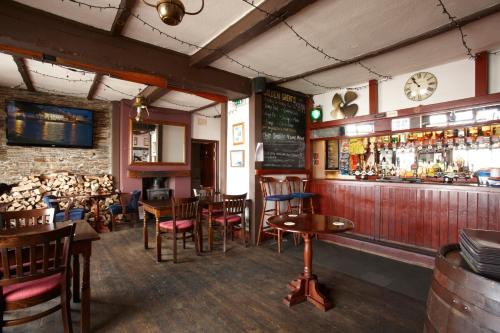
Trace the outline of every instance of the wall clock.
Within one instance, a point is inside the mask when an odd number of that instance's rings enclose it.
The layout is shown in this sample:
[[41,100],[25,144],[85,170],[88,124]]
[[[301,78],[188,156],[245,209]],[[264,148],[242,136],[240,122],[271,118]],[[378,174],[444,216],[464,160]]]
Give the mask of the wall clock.
[[404,88],[405,95],[411,100],[416,101],[421,101],[426,99],[430,97],[434,93],[437,88],[437,79],[435,75],[429,72],[418,72],[411,76],[406,82]]

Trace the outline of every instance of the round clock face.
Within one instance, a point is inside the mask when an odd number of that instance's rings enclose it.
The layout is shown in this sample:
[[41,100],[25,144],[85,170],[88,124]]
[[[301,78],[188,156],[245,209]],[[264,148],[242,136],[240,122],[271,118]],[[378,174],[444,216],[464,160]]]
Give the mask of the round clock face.
[[407,81],[404,88],[405,95],[411,100],[416,101],[421,101],[426,99],[432,95],[435,91],[437,87],[437,79],[432,73],[426,72],[418,72],[410,77]]

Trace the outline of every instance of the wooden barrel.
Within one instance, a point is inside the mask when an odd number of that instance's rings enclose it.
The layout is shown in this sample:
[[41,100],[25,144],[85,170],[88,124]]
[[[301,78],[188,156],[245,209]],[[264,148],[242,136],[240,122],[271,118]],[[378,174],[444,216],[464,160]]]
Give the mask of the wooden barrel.
[[428,295],[426,317],[423,331],[428,333],[435,332],[471,333],[476,332],[500,332],[500,282],[478,275],[470,270],[459,254],[460,249],[458,244],[451,244],[443,247],[437,254],[432,284]]

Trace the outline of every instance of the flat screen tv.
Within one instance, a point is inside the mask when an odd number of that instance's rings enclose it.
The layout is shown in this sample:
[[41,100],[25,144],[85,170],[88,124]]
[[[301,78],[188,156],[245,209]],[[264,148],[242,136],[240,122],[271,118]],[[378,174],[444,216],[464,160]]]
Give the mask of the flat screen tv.
[[40,146],[65,147],[92,148],[93,144],[93,112],[89,110],[76,108],[34,103],[21,101],[6,101],[7,121],[6,131],[8,145]]

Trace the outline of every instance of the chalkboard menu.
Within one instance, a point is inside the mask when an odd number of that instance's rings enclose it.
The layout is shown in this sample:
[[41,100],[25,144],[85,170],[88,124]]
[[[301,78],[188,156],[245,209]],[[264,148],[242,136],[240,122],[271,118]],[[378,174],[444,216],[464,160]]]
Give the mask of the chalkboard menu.
[[276,88],[271,89],[267,89],[263,96],[262,121],[262,138],[264,146],[264,153],[263,168],[296,169],[303,169],[305,166],[305,141],[306,119],[306,96]]

